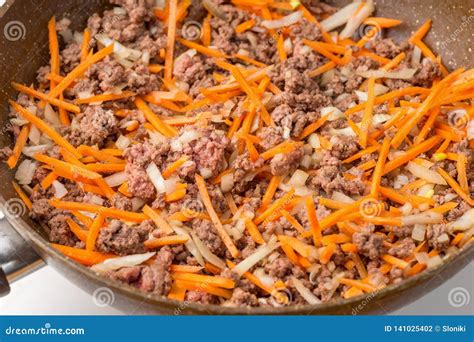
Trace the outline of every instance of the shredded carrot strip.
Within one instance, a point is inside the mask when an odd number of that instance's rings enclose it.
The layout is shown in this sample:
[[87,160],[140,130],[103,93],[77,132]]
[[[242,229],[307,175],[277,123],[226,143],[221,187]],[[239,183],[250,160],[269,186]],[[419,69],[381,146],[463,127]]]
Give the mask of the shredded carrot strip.
[[175,282],[171,285],[171,288],[167,296],[168,299],[172,299],[180,301],[184,301],[185,299],[186,292],[187,290],[186,289]]
[[330,113],[324,116],[323,116],[314,122],[304,128],[297,140],[302,140],[304,139],[311,134],[321,127],[327,120],[330,114]]
[[158,130],[159,132],[167,137],[172,137],[178,134],[175,128],[164,123],[146,104],[141,98],[137,97],[135,100],[135,104],[138,109],[142,111],[148,121],[152,124],[154,128]]
[[413,205],[415,207],[417,207],[422,204],[429,203],[430,199],[424,197],[412,195],[404,194],[398,192],[390,188],[382,187],[380,187],[380,193],[385,197],[395,202],[402,204],[409,203]]
[[287,57],[287,55],[284,46],[284,38],[282,34],[280,34],[278,35],[277,44],[277,48],[279,57],[281,62],[282,62],[286,61]]
[[380,187],[380,183],[382,176],[382,174],[385,164],[390,148],[390,138],[385,138],[382,145],[372,178],[372,181],[370,194],[375,198],[377,198]]
[[236,26],[235,31],[238,33],[242,33],[250,29],[255,25],[255,21],[254,19],[250,19]]
[[27,124],[22,127],[19,134],[16,139],[15,145],[11,154],[7,161],[8,166],[12,169],[16,166],[21,155],[21,153],[27,141],[30,129],[30,125]]
[[100,252],[88,251],[88,250],[71,247],[58,244],[51,243],[51,246],[66,256],[82,264],[87,266],[91,266],[102,262],[108,259],[115,257],[115,255],[99,253]]
[[124,171],[125,169],[125,164],[122,163],[118,164],[110,164],[94,163],[90,163],[85,166],[85,168],[91,171],[96,172],[117,172]]
[[409,265],[409,263],[403,260],[387,254],[386,254],[382,256],[381,259],[392,265],[397,267],[401,269],[404,269],[408,267]]
[[189,158],[188,156],[184,156],[180,158],[167,167],[162,173],[162,175],[165,179],[168,178],[184,164]]
[[352,243],[345,243],[341,245],[342,252],[343,251],[347,253],[357,253],[358,251],[358,249],[356,245]]
[[281,207],[285,206],[288,202],[293,196],[295,191],[296,190],[292,189],[280,198],[272,203],[265,211],[255,218],[254,222],[258,225],[260,224],[269,218],[280,210]]
[[287,140],[260,154],[261,157],[265,160],[267,160],[274,157],[275,155],[283,153],[288,153],[292,151],[299,146],[300,146],[301,143],[296,143],[292,141]]
[[197,273],[199,272],[204,268],[200,266],[184,265],[173,264],[171,265],[170,266],[170,271],[172,272],[191,273]]
[[51,186],[54,181],[55,180],[59,177],[56,173],[52,172],[50,172],[41,182],[40,184],[43,189],[46,190]]
[[380,148],[377,146],[372,146],[360,151],[352,156],[344,160],[343,159],[343,163],[350,163],[358,159],[359,159],[365,155],[370,154],[378,150]]
[[83,62],[84,62],[87,57],[89,53],[89,46],[91,37],[91,33],[88,27],[84,30],[83,37],[83,38],[81,46],[81,57],[80,61]]
[[12,185],[14,189],[20,198],[24,203],[28,209],[31,209],[32,207],[32,202],[23,190],[16,182],[12,181]]
[[323,245],[327,245],[331,243],[339,244],[343,243],[347,243],[351,241],[352,241],[352,237],[346,234],[332,234],[330,235],[323,236],[322,241]]
[[191,49],[194,49],[199,52],[205,55],[207,55],[211,57],[220,58],[226,58],[227,56],[223,53],[215,49],[210,48],[206,46],[201,45],[197,43],[182,39],[178,39],[179,42],[183,45]]
[[325,31],[320,23],[311,13],[300,1],[299,4],[298,9],[302,11],[303,13],[304,18],[306,19],[310,22],[315,24],[321,32],[323,40],[327,43],[331,44],[335,44],[329,33]]
[[469,186],[468,179],[466,171],[467,159],[465,155],[459,153],[458,158],[456,164],[458,175],[458,181],[462,190],[467,194],[469,190]]
[[88,235],[87,231],[81,228],[77,223],[72,220],[68,218],[67,217],[66,221],[68,224],[70,229],[79,240],[85,243],[87,240]]
[[113,43],[94,54],[90,56],[83,62],[82,62],[76,67],[65,77],[63,79],[48,95],[52,98],[57,98],[62,92],[68,88],[70,84],[83,74],[89,67],[112,53],[114,48]]
[[98,213],[92,224],[89,228],[89,231],[87,236],[86,245],[86,250],[89,251],[93,251],[95,248],[95,244],[101,227],[103,226],[104,222],[104,216],[100,213]]
[[232,214],[235,215],[238,211],[238,209],[231,193],[229,192],[228,192],[224,195],[229,208],[230,209]]
[[392,171],[411,160],[417,156],[428,151],[441,142],[442,138],[438,136],[434,136],[429,139],[425,141],[420,144],[413,147],[405,152],[405,154],[386,163],[383,171],[382,176]]
[[[269,294],[273,294],[274,292],[274,288],[265,284],[257,277],[253,274],[249,272],[244,272],[243,277],[253,284]],[[233,269],[236,265],[231,261],[227,259],[226,262],[229,268]]]
[[[241,87],[239,83],[235,82],[231,82],[226,84],[210,87],[201,91],[203,94],[216,93],[229,92],[234,90],[238,90]],[[246,76],[245,79],[248,83],[257,82],[264,78],[264,77],[268,77],[269,72],[272,70],[273,66],[267,66],[269,67],[262,68]]]
[[313,238],[314,244],[317,247],[321,246],[322,242],[322,231],[317,216],[315,205],[312,197],[307,197],[305,204],[307,214],[310,225]]
[[231,57],[236,58],[237,58],[247,63],[247,64],[251,64],[256,66],[259,67],[264,67],[268,66],[264,63],[258,61],[247,56],[240,54],[235,54]]
[[177,11],[178,1],[176,0],[169,0],[168,25],[167,39],[166,50],[165,65],[164,78],[168,81],[172,79],[173,67],[173,60],[174,50],[176,35]]
[[162,230],[165,234],[169,234],[173,233],[173,229],[172,228],[167,221],[163,218],[162,218],[160,214],[147,205],[145,205],[142,210],[145,215],[151,219],[160,230]]
[[406,56],[404,52],[402,52],[395,57],[389,62],[382,67],[383,70],[387,70],[387,71],[394,68],[400,64],[400,63]]
[[329,62],[309,72],[308,75],[311,77],[315,77],[328,71],[334,68],[336,65],[337,64],[332,61]]
[[328,50],[326,46],[321,43],[304,39],[303,38],[303,42],[317,52],[327,58],[332,62],[338,65],[342,65],[345,64],[345,61],[338,57]]
[[211,30],[210,19],[210,15],[209,15],[203,20],[202,29],[202,35],[201,40],[204,46],[208,47],[207,46],[211,45],[212,29]]
[[363,148],[367,148],[367,143],[370,126],[372,121],[375,93],[374,89],[375,85],[375,78],[370,78],[368,82],[368,99],[366,104],[362,121],[360,130],[359,143]]
[[16,112],[17,112],[24,118],[39,129],[41,131],[51,138],[57,145],[63,147],[74,155],[78,158],[81,158],[82,156],[71,144],[46,123],[38,117],[29,112],[29,111],[15,102],[10,100],[10,104]]
[[376,290],[376,288],[372,285],[365,283],[359,280],[356,280],[344,278],[340,278],[338,279],[340,283],[345,285],[355,287],[360,289],[364,291],[365,292],[372,292]]
[[433,20],[429,19],[416,31],[415,31],[409,39],[409,42],[412,43],[416,40],[422,40],[431,28],[432,21]]
[[474,206],[474,199],[471,198],[468,193],[466,193],[456,181],[444,170],[440,168],[436,169],[440,174],[446,181],[451,188],[466,202],[471,206]]
[[126,211],[113,208],[104,207],[98,205],[80,202],[72,202],[64,201],[56,199],[50,199],[49,202],[55,208],[73,211],[83,211],[95,213],[101,213],[105,217],[110,217],[132,222],[141,222],[149,218],[145,214]]
[[281,213],[284,218],[300,233],[304,233],[304,229],[302,225],[286,210],[281,210]]
[[455,246],[459,244],[463,238],[465,234],[461,232],[461,233],[456,234],[456,235],[452,240],[450,244],[453,246]]
[[[178,286],[186,289],[186,290],[206,292],[210,294],[228,299],[232,298],[232,292],[229,290],[214,286],[206,282],[200,281],[202,282],[187,281],[178,279],[174,281]],[[183,274],[181,273],[175,273],[178,274]]]
[[[55,17],[52,17],[48,23],[48,29],[49,45],[51,60],[51,73],[56,75],[60,75],[60,67],[59,48],[58,39],[56,29],[56,22]],[[56,85],[55,81],[51,81],[51,89],[53,89]]]
[[278,239],[283,242],[289,245],[293,249],[301,255],[306,258],[310,256],[312,251],[312,247],[294,237],[283,235],[278,235]]
[[431,111],[431,112],[428,118],[419,133],[414,139],[414,143],[417,144],[421,143],[432,129],[436,119],[440,113],[440,108],[436,108]]
[[430,211],[439,213],[444,214],[452,210],[458,206],[459,204],[455,202],[448,202],[436,207],[431,209]]
[[135,96],[135,93],[130,91],[123,91],[122,93],[116,94],[113,93],[97,95],[87,98],[78,99],[74,100],[75,105],[76,104],[86,104],[100,102],[114,101]]
[[153,249],[164,246],[169,245],[183,244],[187,242],[189,238],[187,237],[189,236],[181,235],[173,235],[171,236],[167,236],[151,240],[148,240],[144,242],[145,247],[150,248],[148,249]]
[[166,194],[165,199],[166,202],[174,202],[179,200],[185,197],[186,193],[186,189],[178,189],[173,192],[169,194]]
[[336,249],[336,244],[332,243],[331,243],[324,247],[323,247],[322,251],[320,254],[320,263],[324,265],[328,263],[330,260]]
[[358,296],[363,294],[363,291],[360,289],[355,287],[351,287],[346,291],[344,292],[343,297],[346,299]]
[[364,24],[378,26],[382,28],[388,28],[400,25],[403,21],[395,19],[380,17],[368,17],[364,22]]
[[32,96],[41,100],[49,103],[54,106],[59,108],[63,108],[71,112],[76,113],[80,113],[80,108],[77,106],[68,102],[58,99],[52,97],[48,94],[45,94],[30,87],[25,86],[15,82],[10,83],[14,89],[28,95]]
[[226,278],[215,276],[202,275],[193,273],[174,273],[171,275],[173,279],[178,280],[190,281],[192,282],[201,283],[221,288],[232,289],[235,287],[235,283],[233,280]]
[[[248,83],[238,68],[232,65],[228,65],[228,69],[232,74],[236,80],[240,85],[244,91],[261,110],[261,118],[268,126],[272,125],[272,120],[266,108],[263,104],[260,99],[253,90]],[[222,67],[222,64],[217,64]]]
[[218,216],[213,207],[204,179],[201,176],[197,175],[195,177],[197,187],[198,187],[201,198],[212,221],[220,237],[231,254],[235,258],[240,254],[236,247],[234,243],[226,231],[223,227],[221,222]]
[[280,244],[281,248],[290,261],[292,261],[295,265],[300,266],[300,262],[298,256],[289,244],[284,240],[280,240]]
[[80,166],[65,162],[59,160],[45,155],[37,154],[33,157],[37,160],[52,166],[60,170],[65,170],[70,173],[90,179],[94,180],[102,177],[99,174],[91,171]]
[[247,230],[249,234],[252,238],[257,244],[264,244],[265,242],[257,226],[249,219],[245,219],[245,225]]

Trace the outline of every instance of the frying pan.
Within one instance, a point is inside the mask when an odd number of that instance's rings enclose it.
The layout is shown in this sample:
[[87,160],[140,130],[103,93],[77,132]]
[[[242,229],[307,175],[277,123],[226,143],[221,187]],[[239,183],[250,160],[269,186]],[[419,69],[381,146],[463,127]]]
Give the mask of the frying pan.
[[[474,253],[474,245],[447,259],[438,266],[396,285],[391,285],[374,294],[363,295],[345,300],[339,299],[319,305],[297,306],[274,308],[233,308],[177,302],[151,294],[144,293],[130,286],[117,283],[103,277],[98,276],[87,268],[69,260],[48,245],[46,228],[28,218],[27,212],[20,205],[11,184],[14,173],[2,162],[0,168],[0,204],[9,207],[9,214],[0,223],[0,293],[6,295],[9,290],[9,283],[41,266],[45,262],[90,294],[99,288],[105,287],[113,291],[115,300],[113,305],[124,312],[136,314],[362,314],[376,314],[390,312],[415,300],[441,284],[444,280],[454,275],[472,260]],[[26,84],[34,83],[36,70],[49,62],[47,32],[47,22],[51,16],[72,18],[74,29],[84,28],[88,16],[109,6],[105,0],[7,0],[7,4],[0,8],[0,70],[0,146],[12,145],[11,137],[8,133],[8,99],[16,96],[9,83],[14,80]],[[400,0],[396,1],[376,0],[377,15],[400,19],[405,23],[388,34],[398,39],[405,39],[428,18],[433,18],[434,25],[426,40],[434,51],[442,56],[449,69],[460,66],[474,67],[471,48],[474,24],[474,0],[434,0]],[[335,5],[343,5],[348,1],[333,1]]]

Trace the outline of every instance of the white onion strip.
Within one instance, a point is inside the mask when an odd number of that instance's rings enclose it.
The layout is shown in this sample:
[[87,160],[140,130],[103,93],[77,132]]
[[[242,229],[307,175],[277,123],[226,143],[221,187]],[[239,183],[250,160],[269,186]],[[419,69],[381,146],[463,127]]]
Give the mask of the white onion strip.
[[221,269],[225,269],[226,265],[224,261],[210,251],[209,249],[202,240],[200,240],[198,236],[193,232],[191,232],[191,235],[193,239],[196,246],[201,253],[204,258],[212,264],[220,268]]
[[309,289],[305,287],[301,281],[295,277],[292,277],[291,280],[295,288],[304,299],[310,304],[320,304],[321,300],[314,295]]
[[276,238],[277,237],[273,236],[268,243],[261,246],[252,254],[248,257],[239,263],[233,270],[241,276],[251,268],[280,246],[280,243],[276,242]]
[[129,255],[121,257],[107,259],[101,263],[95,265],[90,268],[93,270],[98,272],[102,272],[113,271],[125,267],[130,267],[134,266],[139,265],[146,261],[152,257],[157,253],[155,252],[148,252],[148,253]]
[[278,19],[274,20],[266,20],[262,21],[262,26],[268,29],[276,29],[278,28],[290,26],[296,23],[301,20],[303,14],[301,11],[297,11]]

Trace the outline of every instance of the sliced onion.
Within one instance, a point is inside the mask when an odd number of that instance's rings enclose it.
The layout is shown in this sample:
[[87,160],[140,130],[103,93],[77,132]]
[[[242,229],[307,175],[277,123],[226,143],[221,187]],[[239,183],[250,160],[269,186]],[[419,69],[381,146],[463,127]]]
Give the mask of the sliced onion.
[[311,146],[312,148],[317,149],[321,147],[320,140],[319,141],[319,137],[315,132],[308,137],[308,142]]
[[303,16],[303,14],[301,11],[297,11],[278,19],[274,20],[263,20],[261,24],[264,27],[268,29],[276,29],[278,28],[290,26],[300,21]]
[[321,302],[321,300],[314,295],[308,288],[306,288],[300,280],[293,276],[291,278],[292,283],[295,288],[299,293],[308,303],[313,305],[322,303]]
[[428,254],[429,253],[423,252],[419,253],[415,253],[415,257],[417,261],[421,264],[427,265],[429,261],[430,258]]
[[274,285],[275,280],[271,276],[266,273],[265,272],[264,268],[258,268],[252,273],[264,284],[270,287]]
[[27,146],[22,149],[22,153],[27,156],[32,158],[38,153],[44,153],[44,152],[49,150],[51,147],[50,145],[42,144],[44,145],[28,146]]
[[15,178],[18,182],[19,184],[24,185],[30,184],[34,176],[36,168],[37,168],[37,163],[29,159],[24,159],[19,165],[15,174]]
[[211,169],[207,168],[200,168],[199,171],[200,175],[205,179],[208,179],[212,177],[213,175],[213,173]]
[[115,143],[116,147],[121,150],[124,150],[131,144],[131,140],[128,138],[122,135],[120,135]]
[[352,2],[321,22],[322,28],[326,31],[331,31],[336,28],[343,25],[350,19],[357,10],[361,2]]
[[222,192],[227,192],[231,191],[234,186],[234,177],[233,173],[232,173],[224,175],[221,179],[221,184],[220,184]]
[[140,210],[144,205],[147,202],[141,198],[137,197],[135,197],[131,199],[132,205],[132,211],[136,212]]
[[359,27],[364,21],[366,19],[372,14],[375,8],[374,7],[373,0],[367,0],[365,4],[361,9],[356,11],[349,19],[346,25],[339,35],[341,39],[349,38],[356,32]]
[[225,12],[221,10],[217,4],[211,0],[202,0],[202,4],[206,10],[214,16],[219,18],[223,20],[227,20],[227,16]]
[[61,120],[60,122],[59,116],[54,110],[50,104],[46,104],[44,110],[44,115],[46,120],[54,126],[60,126],[61,124]]
[[411,236],[413,240],[420,241],[420,242],[425,240],[425,238],[426,226],[424,225],[419,224],[415,224],[413,231]]
[[280,245],[277,241],[275,236],[272,236],[269,242],[257,248],[255,252],[245,259],[238,264],[233,270],[241,276],[259,262],[280,246]]
[[393,184],[394,189],[400,189],[405,185],[409,183],[409,179],[408,176],[404,175],[405,174],[401,174],[396,176],[394,182],[394,186]]
[[68,192],[66,188],[63,184],[56,180],[54,180],[52,184],[52,186],[54,190],[54,196],[59,199],[63,198]]
[[29,135],[28,137],[31,143],[32,143],[35,145],[39,145],[41,136],[41,132],[36,126],[32,125],[30,129]]
[[474,138],[474,119],[469,121],[468,122],[466,128],[467,133],[467,137],[469,140],[473,140]]
[[149,178],[155,187],[158,193],[163,194],[161,193],[166,193],[166,190],[165,181],[160,171],[154,162],[151,162],[146,169],[146,173],[147,173]]
[[299,169],[295,171],[290,179],[287,183],[288,186],[296,187],[300,187],[304,186],[306,182],[309,177],[309,174]]
[[381,69],[375,70],[364,70],[356,71],[356,75],[366,78],[376,78],[376,79],[380,78],[399,79],[403,79],[407,80],[413,77],[417,70],[412,68],[406,68],[401,70],[393,71],[386,71]]
[[199,264],[204,267],[205,263],[203,256],[200,251],[197,247],[194,241],[186,230],[180,227],[179,227],[172,225],[172,227],[175,231],[177,234],[184,235],[188,237],[188,241],[184,244],[188,250],[196,259]]
[[448,227],[450,231],[450,232],[461,231],[465,231],[469,229],[474,227],[474,208],[472,208],[464,213],[461,217],[459,217],[456,221],[449,223]]
[[412,66],[416,66],[420,64],[421,60],[422,53],[421,49],[416,46],[415,46],[412,53],[411,60],[411,64]]
[[355,202],[355,200],[341,192],[337,191],[334,191],[332,195],[332,200],[338,201],[340,202],[349,204]]
[[10,123],[15,126],[20,126],[20,127],[25,125],[29,123],[29,121],[25,119],[21,118],[15,118],[17,117],[10,119]]
[[148,253],[129,255],[126,256],[107,259],[101,263],[95,265],[90,268],[97,272],[101,272],[114,271],[126,267],[131,267],[139,265],[143,263],[151,258],[155,256],[156,252],[148,252]]
[[195,140],[199,139],[200,135],[196,130],[192,129],[187,129],[178,137],[172,140],[171,140],[170,144],[172,152],[173,151],[178,152],[182,150],[183,146]]
[[334,121],[345,117],[342,111],[335,107],[329,106],[330,107],[325,107],[321,109],[321,116],[325,116],[328,115],[328,121]]
[[210,250],[199,238],[194,232],[191,232],[191,235],[197,248],[200,252],[202,254],[203,258],[210,262],[212,264],[222,269],[226,268],[226,263],[221,259],[210,251]]
[[[378,96],[386,93],[389,89],[389,88],[383,85],[376,83],[374,87],[374,92],[375,96]],[[357,90],[355,92],[360,102],[361,101],[366,102],[368,99],[368,94],[369,93]]]
[[427,168],[416,163],[410,161],[405,168],[415,176],[421,179],[425,180],[430,183],[442,185],[446,185],[447,184],[443,177],[437,172],[433,170]]
[[113,174],[104,178],[106,182],[110,187],[114,187],[119,186],[127,181],[127,175],[125,171],[121,171]]
[[422,213],[407,216],[403,216],[401,219],[403,227],[404,226],[409,226],[417,224],[434,224],[442,222],[443,218],[443,215],[439,213],[431,211],[427,211]]
[[392,118],[392,116],[387,114],[377,114],[373,116],[372,123],[373,125],[377,125],[388,121]]
[[347,128],[338,129],[330,128],[329,132],[331,135],[332,136],[341,136],[354,137],[358,136],[356,134],[351,127],[345,127]]
[[432,268],[442,264],[442,260],[440,256],[438,255],[436,255],[432,257],[428,260],[427,268]]

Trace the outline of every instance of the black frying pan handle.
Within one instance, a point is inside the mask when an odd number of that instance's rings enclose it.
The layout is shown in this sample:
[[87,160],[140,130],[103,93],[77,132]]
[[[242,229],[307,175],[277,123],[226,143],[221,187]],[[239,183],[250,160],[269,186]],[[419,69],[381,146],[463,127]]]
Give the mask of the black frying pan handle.
[[44,263],[35,251],[31,247],[15,230],[8,221],[6,217],[0,220],[0,297],[8,294],[10,290],[9,283],[14,281],[26,275],[43,266]]

